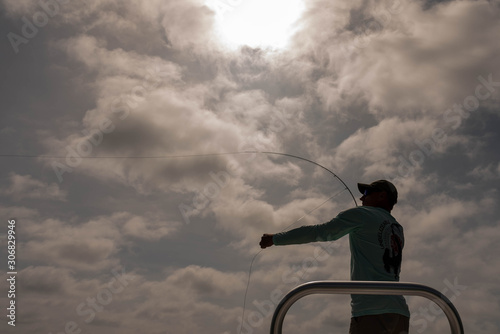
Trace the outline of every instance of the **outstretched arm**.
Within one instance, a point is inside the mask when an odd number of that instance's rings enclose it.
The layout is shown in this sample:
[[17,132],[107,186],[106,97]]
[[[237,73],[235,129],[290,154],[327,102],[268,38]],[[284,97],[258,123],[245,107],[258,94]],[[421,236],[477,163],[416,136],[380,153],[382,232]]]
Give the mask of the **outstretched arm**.
[[360,226],[366,218],[362,211],[358,208],[344,211],[330,221],[324,224],[304,226],[287,231],[274,234],[264,234],[261,238],[260,245],[262,249],[275,245],[282,245],[301,244],[320,241],[331,241],[336,240],[354,230]]
[[274,234],[264,234],[261,238],[261,240],[259,244],[262,249],[264,249],[273,245],[274,245],[273,240],[273,238]]

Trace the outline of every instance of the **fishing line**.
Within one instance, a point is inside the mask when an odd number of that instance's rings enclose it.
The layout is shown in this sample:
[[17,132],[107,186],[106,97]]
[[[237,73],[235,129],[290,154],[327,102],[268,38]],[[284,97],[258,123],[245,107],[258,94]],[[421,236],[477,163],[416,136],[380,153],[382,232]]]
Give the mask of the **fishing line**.
[[[93,156],[79,157],[83,159],[168,159],[189,158],[218,156],[233,155],[248,154],[258,154],[275,155],[294,158],[311,163],[327,171],[343,184],[344,189],[333,195],[310,211],[285,228],[283,231],[291,227],[326,203],[346,190],[348,191],[356,206],[358,205],[352,192],[342,179],[329,169],[322,165],[312,160],[292,154],[268,151],[263,151],[249,150],[247,151],[228,152],[218,153],[198,154],[176,155],[146,156]],[[263,249],[255,254],[251,261],[248,276],[244,297],[241,324],[239,332],[241,334],[246,306],[246,302],[253,265],[256,258],[261,253]],[[53,159],[63,159],[67,158],[66,156],[50,155],[28,155],[6,154],[0,154],[0,158],[30,158]]]
[[[171,155],[149,156],[78,156],[82,159],[165,159],[188,158],[200,157],[221,156],[230,155],[253,154],[259,154],[276,155],[290,157],[311,163],[325,170],[331,174],[343,184],[345,188],[349,193],[355,204],[357,206],[356,200],[352,192],[342,179],[329,169],[322,165],[312,160],[299,156],[291,154],[279,152],[267,151],[248,150],[246,151],[224,152],[220,153],[189,154],[183,155]],[[53,159],[66,159],[68,156],[52,155],[33,155],[11,154],[0,154],[0,158],[30,158]]]
[[[241,318],[241,323],[240,327],[239,334],[241,334],[243,324],[244,320],[244,316],[246,308],[246,302],[248,290],[249,288],[252,269],[254,262],[257,257],[263,250],[262,248],[261,250],[255,254],[250,263],[249,271],[248,272],[247,283],[244,295],[242,315]],[[282,230],[280,231],[282,232],[294,225],[307,216],[311,214],[333,198],[339,195],[346,190],[345,188],[331,196],[313,209],[308,212],[296,220],[291,224],[286,227]]]

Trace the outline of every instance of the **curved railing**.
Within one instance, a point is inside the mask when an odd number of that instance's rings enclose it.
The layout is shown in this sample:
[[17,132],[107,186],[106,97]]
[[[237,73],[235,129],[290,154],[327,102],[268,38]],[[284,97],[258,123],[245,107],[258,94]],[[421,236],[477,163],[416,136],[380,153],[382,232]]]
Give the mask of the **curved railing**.
[[289,308],[299,299],[305,296],[313,294],[359,294],[382,295],[411,295],[424,297],[429,299],[438,305],[443,311],[447,317],[450,325],[452,334],[464,334],[463,326],[458,312],[449,299],[440,292],[434,289],[424,285],[414,283],[392,282],[351,281],[350,281],[316,281],[302,284],[292,290],[281,300],[276,309],[273,315],[270,334],[281,334],[284,318]]

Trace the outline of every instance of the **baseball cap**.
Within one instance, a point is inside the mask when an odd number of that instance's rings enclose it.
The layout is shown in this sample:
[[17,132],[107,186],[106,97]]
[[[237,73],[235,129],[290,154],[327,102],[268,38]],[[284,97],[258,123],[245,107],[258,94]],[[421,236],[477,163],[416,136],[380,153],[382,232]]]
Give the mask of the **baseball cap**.
[[364,194],[365,190],[374,191],[385,191],[393,201],[394,205],[396,202],[397,204],[398,194],[396,187],[390,182],[386,180],[378,180],[368,184],[358,183],[358,188],[361,193]]

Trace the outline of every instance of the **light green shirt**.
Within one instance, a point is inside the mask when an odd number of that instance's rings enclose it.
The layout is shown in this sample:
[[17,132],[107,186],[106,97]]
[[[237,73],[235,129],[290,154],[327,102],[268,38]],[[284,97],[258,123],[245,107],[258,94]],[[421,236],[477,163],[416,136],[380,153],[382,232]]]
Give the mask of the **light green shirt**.
[[[336,240],[349,233],[349,238],[351,254],[351,280],[374,281],[399,281],[404,240],[403,228],[387,210],[375,207],[361,206],[341,212],[338,216],[324,224],[300,227],[286,232],[275,234],[273,240],[275,245],[299,244],[320,241],[329,241]],[[389,313],[395,313],[410,316],[407,304],[403,296],[389,295],[351,295],[352,317]]]

